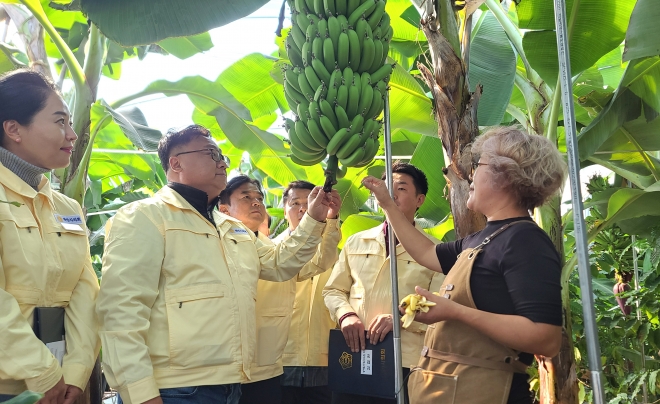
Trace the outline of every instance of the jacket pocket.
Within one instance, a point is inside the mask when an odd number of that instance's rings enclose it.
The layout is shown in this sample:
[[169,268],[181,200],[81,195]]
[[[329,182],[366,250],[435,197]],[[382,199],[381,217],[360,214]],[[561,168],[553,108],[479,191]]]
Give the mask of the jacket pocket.
[[258,366],[266,366],[275,364],[281,357],[287,342],[289,329],[291,320],[290,311],[282,310],[273,310],[263,314],[257,319],[257,347],[255,361]]
[[408,383],[409,399],[410,404],[455,404],[458,379],[458,375],[449,375],[441,373],[428,371],[418,368],[414,368],[411,372],[410,378]]
[[195,368],[232,363],[234,354],[240,350],[240,344],[235,339],[239,334],[236,328],[237,319],[232,308],[231,301],[224,295],[229,294],[225,285],[218,283],[206,283],[187,286],[174,289],[165,289],[165,295],[169,335],[170,355],[170,367],[175,369],[188,368]]

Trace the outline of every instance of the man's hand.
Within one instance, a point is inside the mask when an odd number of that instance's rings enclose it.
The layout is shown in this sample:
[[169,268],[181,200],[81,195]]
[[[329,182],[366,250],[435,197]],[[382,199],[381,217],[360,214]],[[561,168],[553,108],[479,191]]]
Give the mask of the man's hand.
[[342,202],[338,192],[335,188],[329,194],[330,198],[330,202],[327,215],[327,219],[334,219],[338,218],[341,207]]
[[64,402],[63,404],[72,404],[83,392],[79,387],[71,385],[66,385],[66,391],[65,395]]
[[353,316],[347,317],[342,321],[341,330],[345,338],[347,344],[350,348],[352,352],[358,352],[366,348],[365,337],[365,330],[363,324],[357,315]]
[[389,192],[386,185],[384,181],[376,178],[372,176],[366,176],[362,181],[363,186],[373,193],[374,196],[377,200],[380,206],[387,207],[394,204],[394,202],[390,196]]
[[315,187],[310,193],[308,197],[308,208],[307,213],[314,219],[319,222],[322,222],[326,220],[331,202],[331,194],[323,191],[322,187]]
[[382,314],[377,316],[373,319],[369,325],[368,330],[368,334],[369,340],[371,344],[375,344],[383,341],[386,336],[393,328],[393,322],[391,314]]
[[65,396],[67,390],[67,386],[64,382],[63,376],[51,389],[45,392],[44,397],[39,400],[36,404],[64,404]]
[[162,398],[159,396],[154,398],[153,398],[144,402],[143,404],[163,404]]

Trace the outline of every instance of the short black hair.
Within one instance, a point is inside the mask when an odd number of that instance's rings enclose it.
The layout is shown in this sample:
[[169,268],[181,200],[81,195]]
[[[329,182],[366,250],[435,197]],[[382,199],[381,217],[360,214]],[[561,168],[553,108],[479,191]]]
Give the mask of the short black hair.
[[167,133],[160,139],[158,146],[158,154],[162,167],[166,173],[169,169],[169,161],[171,150],[178,146],[187,144],[193,140],[196,137],[200,136],[210,138],[211,134],[210,131],[201,125],[194,124],[180,130],[174,129],[169,129]]
[[[398,161],[392,164],[392,173],[405,174],[409,175],[412,179],[416,190],[417,195],[421,194],[426,195],[428,191],[428,181],[426,176],[423,171],[411,164]],[[382,181],[386,179],[386,173],[384,172],[381,177]]]
[[246,175],[239,175],[239,176],[232,178],[227,184],[224,190],[220,194],[219,204],[230,205],[230,199],[232,195],[238,188],[247,183],[251,183],[255,185],[263,197],[264,193],[259,181],[251,178]]
[[50,80],[38,72],[26,69],[17,69],[4,74],[0,76],[0,144],[2,144],[5,134],[3,126],[4,122],[10,120],[15,120],[21,125],[26,126],[31,124],[35,115],[44,109],[48,98],[54,93],[60,94],[56,85]]
[[302,180],[299,180],[289,183],[283,194],[283,203],[287,203],[286,202],[289,196],[290,191],[293,189],[306,189],[312,191],[315,187],[315,185],[310,182]]

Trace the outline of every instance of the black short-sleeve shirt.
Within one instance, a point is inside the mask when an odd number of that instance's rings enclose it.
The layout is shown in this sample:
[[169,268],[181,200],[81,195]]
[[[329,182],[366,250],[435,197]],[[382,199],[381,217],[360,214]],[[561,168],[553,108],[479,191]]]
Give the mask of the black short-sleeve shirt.
[[[486,245],[475,261],[470,279],[471,292],[477,309],[498,314],[519,315],[536,322],[562,326],[561,285],[561,268],[559,256],[547,234],[528,217],[522,217],[488,222],[483,230],[456,241],[436,245],[436,251],[441,267],[446,275],[457,261],[457,257],[465,248],[474,248],[505,224],[521,220],[526,222],[511,226]],[[532,404],[527,376],[522,374],[514,374],[508,404]],[[531,364],[534,356],[528,353],[520,353],[520,360],[527,364]]]

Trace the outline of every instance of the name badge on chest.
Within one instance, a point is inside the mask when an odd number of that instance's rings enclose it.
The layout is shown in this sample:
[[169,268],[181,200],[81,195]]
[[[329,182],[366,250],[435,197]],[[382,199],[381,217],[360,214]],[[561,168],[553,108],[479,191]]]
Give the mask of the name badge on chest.
[[83,222],[81,217],[78,215],[64,215],[54,214],[55,218],[61,225],[64,229],[68,230],[81,231],[83,230],[82,226]]

